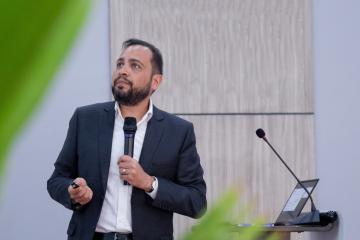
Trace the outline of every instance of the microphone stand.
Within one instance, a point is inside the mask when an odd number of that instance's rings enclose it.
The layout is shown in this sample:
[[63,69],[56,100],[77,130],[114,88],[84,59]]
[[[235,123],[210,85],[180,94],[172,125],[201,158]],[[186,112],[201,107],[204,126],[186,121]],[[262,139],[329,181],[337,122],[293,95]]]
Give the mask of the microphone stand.
[[297,181],[298,184],[305,190],[309,197],[311,202],[311,212],[303,213],[301,214],[293,220],[292,219],[291,224],[296,225],[308,225],[313,224],[320,223],[320,215],[319,210],[316,209],[314,202],[310,193],[308,190],[289,167],[286,163],[273,147],[269,142],[265,136],[262,137],[258,136],[261,138],[265,141],[277,156],[282,162],[292,175]]

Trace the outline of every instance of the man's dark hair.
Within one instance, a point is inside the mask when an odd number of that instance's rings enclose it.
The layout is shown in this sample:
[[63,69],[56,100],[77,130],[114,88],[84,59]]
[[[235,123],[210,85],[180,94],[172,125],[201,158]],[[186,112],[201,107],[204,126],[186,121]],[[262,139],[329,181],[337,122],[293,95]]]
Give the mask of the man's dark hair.
[[131,39],[129,39],[123,42],[122,47],[124,49],[134,45],[140,45],[146,47],[150,49],[152,53],[152,60],[151,60],[153,71],[152,69],[153,74],[163,74],[163,62],[162,55],[160,51],[160,50],[150,43],[149,43],[145,41],[133,38]]

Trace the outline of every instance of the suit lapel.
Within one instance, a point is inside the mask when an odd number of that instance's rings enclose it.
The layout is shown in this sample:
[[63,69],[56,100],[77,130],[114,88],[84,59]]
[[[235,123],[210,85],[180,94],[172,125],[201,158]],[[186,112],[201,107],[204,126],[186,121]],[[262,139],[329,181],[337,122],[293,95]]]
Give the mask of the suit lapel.
[[106,189],[111,157],[112,142],[115,116],[114,103],[113,101],[112,104],[110,104],[103,109],[99,110],[103,112],[101,112],[99,122],[99,157],[101,180],[104,192],[105,194]]
[[153,116],[149,122],[148,123],[142,149],[140,159],[139,161],[141,165],[146,172],[149,171],[151,164],[150,164],[154,154],[155,153],[158,146],[163,133],[164,127],[164,120],[163,122],[164,117],[162,112],[154,106],[153,109]]

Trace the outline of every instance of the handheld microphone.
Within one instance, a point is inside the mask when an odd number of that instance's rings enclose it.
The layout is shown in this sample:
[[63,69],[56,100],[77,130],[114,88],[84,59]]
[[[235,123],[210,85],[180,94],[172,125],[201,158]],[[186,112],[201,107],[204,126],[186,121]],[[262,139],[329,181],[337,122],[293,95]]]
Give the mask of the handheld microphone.
[[[133,157],[134,147],[134,143],[135,135],[137,128],[137,123],[136,118],[132,117],[126,117],[124,121],[123,132],[124,130],[124,155],[129,155],[127,156]],[[126,181],[124,181],[124,185],[128,185],[130,184]]]
[[258,137],[263,139],[273,151],[289,171],[296,180],[299,185],[303,188],[309,197],[311,202],[311,211],[308,216],[304,216],[297,222],[294,223],[298,224],[305,224],[312,223],[320,221],[319,216],[319,212],[316,208],[314,202],[310,193],[308,190],[298,178],[295,174],[286,163],[273,147],[269,142],[265,136],[265,131],[260,128],[256,130],[256,134]]

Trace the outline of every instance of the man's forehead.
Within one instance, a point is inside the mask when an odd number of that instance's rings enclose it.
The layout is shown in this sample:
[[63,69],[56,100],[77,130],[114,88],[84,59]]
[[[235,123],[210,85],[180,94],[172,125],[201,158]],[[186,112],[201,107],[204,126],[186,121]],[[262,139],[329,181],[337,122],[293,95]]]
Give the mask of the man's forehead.
[[122,51],[119,57],[119,58],[136,57],[140,57],[144,58],[144,57],[150,60],[151,60],[152,56],[152,52],[151,51],[148,47],[140,45],[131,45]]

